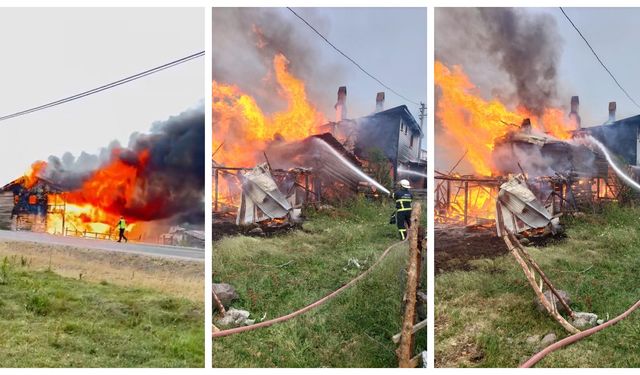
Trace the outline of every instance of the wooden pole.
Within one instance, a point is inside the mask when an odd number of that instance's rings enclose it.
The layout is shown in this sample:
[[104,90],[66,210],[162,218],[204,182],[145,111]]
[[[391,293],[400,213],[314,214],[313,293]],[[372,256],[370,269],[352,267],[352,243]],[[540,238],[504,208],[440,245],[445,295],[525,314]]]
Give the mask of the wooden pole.
[[416,367],[412,364],[413,342],[413,328],[415,324],[415,319],[416,313],[415,309],[416,303],[416,297],[418,282],[418,265],[420,253],[418,246],[418,235],[421,211],[421,205],[419,201],[412,204],[412,212],[408,234],[408,239],[410,247],[409,252],[409,263],[407,273],[407,282],[405,294],[405,309],[399,347],[396,351],[398,358],[400,368],[409,368]]
[[215,291],[212,290],[212,293],[213,299],[218,309],[218,312],[222,315],[224,316],[226,314],[226,310],[224,306],[219,298],[215,292]]
[[218,169],[214,169],[214,189],[215,193],[214,202],[214,212],[217,212],[218,208],[219,193],[219,189],[218,185],[219,181],[219,176]]
[[464,204],[464,225],[466,226],[468,223],[468,206],[469,190],[468,192],[469,182],[467,181],[465,181],[464,186],[465,197]]

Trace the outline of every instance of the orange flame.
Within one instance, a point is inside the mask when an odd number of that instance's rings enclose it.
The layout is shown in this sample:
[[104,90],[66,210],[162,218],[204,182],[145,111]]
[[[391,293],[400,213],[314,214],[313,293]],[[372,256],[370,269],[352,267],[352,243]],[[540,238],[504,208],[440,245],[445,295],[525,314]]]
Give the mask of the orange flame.
[[36,161],[31,165],[30,169],[24,176],[24,180],[23,184],[25,188],[30,189],[36,184],[40,176],[47,166],[47,163],[44,161]]
[[[123,161],[119,156],[122,150],[116,149],[110,163],[97,170],[84,182],[80,188],[69,192],[47,194],[48,212],[46,223],[46,231],[53,234],[60,234],[69,230],[76,232],[88,232],[106,235],[113,233],[120,216],[124,215],[128,223],[127,229],[130,233],[137,226],[136,222],[144,221],[153,219],[162,208],[161,202],[148,202],[140,205],[135,198],[143,187],[138,178],[148,163],[149,157],[149,150],[144,150],[137,155],[137,159],[128,164]],[[25,175],[23,186],[27,189],[31,189],[47,166],[47,162],[40,161],[33,163],[29,172]]]
[[476,88],[466,75],[461,66],[455,64],[451,70],[438,60],[435,64],[435,83],[440,89],[441,94],[438,99],[436,116],[449,134],[462,146],[468,149],[467,157],[475,172],[480,175],[489,176],[495,169],[491,161],[491,155],[497,139],[516,129],[513,125],[520,125],[523,119],[527,118],[531,120],[533,128],[540,132],[559,139],[567,139],[571,137],[571,132],[575,127],[563,114],[563,110],[559,108],[546,108],[540,118],[533,115],[525,109],[520,107],[513,111],[508,109],[506,105],[496,99],[486,100],[479,95]]
[[288,141],[300,140],[314,134],[316,128],[326,122],[324,116],[308,101],[304,82],[292,75],[287,69],[289,62],[284,55],[279,54],[274,57],[273,62],[276,80],[278,84],[277,94],[286,101],[287,105],[286,109],[266,116],[253,97],[244,93],[236,86],[213,82],[213,150],[218,150],[213,158],[220,164],[237,167],[251,167],[255,165],[258,152],[264,150],[268,143],[281,137]]
[[[317,127],[327,122],[325,118],[308,100],[304,82],[291,74],[288,70],[289,61],[283,54],[277,54],[272,61],[278,87],[272,91],[286,102],[286,109],[267,115],[257,103],[255,98],[243,92],[236,86],[213,82],[213,140],[214,160],[217,164],[232,167],[253,167],[262,157],[261,153],[270,142],[282,139],[289,141],[300,140],[315,134]],[[221,175],[218,181],[218,201],[231,206],[236,205],[232,192],[239,190],[227,184],[234,180],[230,178]]]

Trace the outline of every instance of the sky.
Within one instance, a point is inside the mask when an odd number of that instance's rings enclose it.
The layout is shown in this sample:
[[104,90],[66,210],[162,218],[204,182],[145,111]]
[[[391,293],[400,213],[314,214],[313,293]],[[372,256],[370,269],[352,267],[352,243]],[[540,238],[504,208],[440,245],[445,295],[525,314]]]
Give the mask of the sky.
[[[427,80],[427,14],[426,9],[404,8],[321,8],[312,13],[300,8],[295,10],[309,20],[323,16],[328,21],[323,32],[330,41],[388,86],[409,99],[419,103],[426,102]],[[308,35],[309,43],[317,44],[324,59],[345,66],[344,83],[348,89],[347,103],[350,118],[369,114],[375,109],[375,97],[377,92],[385,90],[385,109],[406,104],[418,121],[418,107],[397,96],[360,71],[351,63],[325,43],[303,24],[299,22],[300,32]],[[338,87],[328,87],[329,94],[336,95]],[[333,115],[333,106],[323,110]]]
[[[0,14],[0,42],[3,49],[0,73],[0,117],[5,115],[60,99],[143,71],[203,50],[204,46],[204,10],[200,8],[31,8],[4,8]],[[35,160],[45,160],[51,155],[62,156],[66,151],[76,155],[83,151],[93,154],[117,139],[125,147],[133,132],[148,132],[153,122],[164,120],[189,108],[202,105],[204,94],[204,58],[199,58],[130,83],[78,100],[49,109],[0,122],[0,186],[25,173]]]
[[[546,12],[554,16],[564,45],[559,74],[559,81],[570,95],[578,95],[580,99],[580,112],[583,126],[602,125],[608,118],[608,102],[617,101],[617,119],[623,118],[640,114],[640,109],[627,99],[611,78],[597,61],[582,39],[557,7],[551,9],[532,9],[533,12]],[[640,34],[638,23],[640,16],[640,8],[563,8],[617,79],[635,100],[640,104],[640,75],[638,69],[640,58],[640,51],[637,47]],[[570,99],[569,95],[566,101],[568,106]]]
[[[293,8],[296,12],[306,19],[340,49],[360,64],[368,71],[389,86],[415,102],[426,102],[427,82],[427,8]],[[418,121],[418,106],[398,97],[365,74],[326,43],[287,9],[281,8],[276,10],[284,21],[289,23],[297,38],[304,40],[305,47],[313,50],[317,57],[316,69],[305,71],[306,76],[298,76],[307,83],[307,90],[314,105],[332,122],[335,118],[334,106],[339,86],[347,86],[347,99],[348,117],[353,118],[374,113],[376,92],[386,91],[385,109],[406,104]],[[214,32],[213,58],[231,61],[224,66],[236,64],[238,72],[243,69],[244,65],[233,60],[247,46],[236,43],[226,43],[220,39],[216,45],[216,33]],[[214,61],[214,77],[228,84],[238,84],[232,77],[235,71],[224,77],[216,74]],[[302,62],[289,55],[292,67]],[[217,11],[219,16],[226,10],[214,8],[214,24]]]

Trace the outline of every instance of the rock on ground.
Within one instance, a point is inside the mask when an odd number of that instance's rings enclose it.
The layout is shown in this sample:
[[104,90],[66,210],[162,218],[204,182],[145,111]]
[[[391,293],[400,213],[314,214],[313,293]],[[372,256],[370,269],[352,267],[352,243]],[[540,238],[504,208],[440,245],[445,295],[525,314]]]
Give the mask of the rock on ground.
[[224,327],[229,326],[239,326],[251,324],[254,322],[248,319],[251,313],[245,310],[242,310],[231,308],[226,313],[222,318],[217,321],[217,324]]
[[[543,294],[552,305],[555,303],[556,305],[556,310],[560,312],[567,312],[563,305],[562,305],[558,299],[550,290],[546,290]],[[569,295],[566,291],[562,290],[557,290],[560,297],[564,300],[567,305],[571,305],[571,299]],[[534,302],[537,308],[540,312],[545,312],[546,310],[540,301],[536,296]]]
[[591,327],[595,325],[597,321],[598,317],[596,314],[584,312],[576,312],[575,317],[572,323],[576,328],[581,329]]
[[528,337],[526,340],[527,344],[533,345],[537,344],[540,340],[540,335],[535,335]]
[[553,333],[548,333],[548,334],[544,336],[540,342],[540,343],[542,347],[546,347],[550,345],[556,341],[557,340],[557,336]]
[[[213,291],[218,297],[221,301],[224,307],[227,308],[235,300],[239,299],[239,295],[237,293],[235,289],[232,285],[224,283],[215,283],[211,285]],[[217,308],[214,303],[214,312]]]

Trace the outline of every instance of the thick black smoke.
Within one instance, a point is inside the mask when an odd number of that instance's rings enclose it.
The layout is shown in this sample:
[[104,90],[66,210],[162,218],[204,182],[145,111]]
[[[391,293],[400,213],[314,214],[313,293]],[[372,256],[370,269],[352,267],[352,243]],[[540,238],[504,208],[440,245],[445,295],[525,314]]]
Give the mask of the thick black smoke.
[[[77,159],[68,152],[60,158],[51,155],[44,177],[68,191],[76,190],[99,169],[110,164],[117,158],[126,164],[140,168],[136,186],[136,193],[132,200],[122,203],[122,207],[107,207],[114,213],[145,221],[171,219],[176,223],[188,222],[195,224],[204,222],[205,137],[204,128],[204,108],[201,104],[197,109],[190,109],[165,121],[160,121],[153,124],[148,134],[135,133],[130,138],[129,145],[123,149],[117,142],[113,142],[97,155],[81,154]],[[149,151],[149,160],[143,168],[140,164],[139,156],[144,149]]]
[[476,84],[480,87],[491,87],[491,94],[500,96],[504,99],[513,94],[518,98],[514,104],[523,106],[536,115],[540,115],[545,107],[558,105],[558,90],[557,75],[562,46],[562,41],[557,29],[556,21],[550,14],[536,13],[528,9],[510,8],[438,8],[436,15],[436,57],[448,64],[461,64]]

